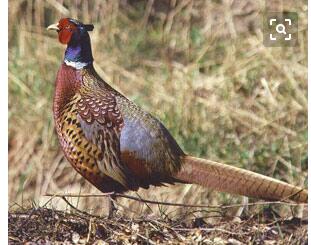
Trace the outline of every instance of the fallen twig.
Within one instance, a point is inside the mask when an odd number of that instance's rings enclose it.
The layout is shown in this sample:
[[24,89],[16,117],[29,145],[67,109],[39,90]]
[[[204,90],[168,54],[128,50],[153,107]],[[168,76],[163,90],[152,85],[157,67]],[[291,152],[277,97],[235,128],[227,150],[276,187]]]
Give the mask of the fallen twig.
[[304,205],[308,205],[306,204],[300,204],[282,201],[276,201],[258,202],[250,203],[244,204],[246,203],[227,205],[200,205],[188,204],[178,203],[166,202],[150,200],[119,193],[113,193],[91,194],[71,194],[73,193],[65,194],[52,194],[48,193],[44,195],[46,196],[57,197],[65,198],[63,197],[104,197],[114,195],[112,196],[125,198],[141,202],[160,205],[177,206],[181,207],[198,208],[214,208],[225,209],[238,207],[245,206],[266,205],[273,204],[279,204],[293,206]]

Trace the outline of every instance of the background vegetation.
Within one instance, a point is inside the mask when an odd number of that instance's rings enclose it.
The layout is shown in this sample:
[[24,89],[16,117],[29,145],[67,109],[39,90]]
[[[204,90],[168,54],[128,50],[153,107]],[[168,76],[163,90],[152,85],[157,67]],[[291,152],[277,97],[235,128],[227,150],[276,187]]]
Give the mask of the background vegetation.
[[[62,17],[69,16],[96,25],[91,35],[96,70],[107,82],[162,121],[185,151],[193,155],[231,164],[265,174],[296,185],[305,186],[307,171],[307,1],[269,1],[269,6],[265,6],[265,1],[249,1],[227,0],[218,1],[164,0],[71,1],[63,0],[14,0],[9,2],[9,189],[10,209],[47,204],[58,209],[69,208],[60,198],[45,197],[44,193],[99,193],[79,176],[64,158],[55,135],[52,114],[52,101],[55,75],[62,61],[65,47],[58,42],[56,34],[46,32],[46,26],[57,21]],[[268,48],[263,46],[261,26],[263,13],[270,11],[296,11],[299,16],[299,46],[288,48]],[[139,196],[155,200],[199,204],[226,204],[241,203],[241,197],[218,193],[193,185],[176,185],[171,187],[154,188],[138,191]],[[124,199],[119,199],[119,212],[127,216],[148,215],[162,215],[170,217],[190,209],[146,205]],[[71,203],[80,209],[101,215],[105,209],[101,198],[71,198]],[[291,210],[285,206],[279,210],[283,216],[291,216]],[[261,210],[260,206],[251,208],[250,212]],[[205,212],[200,212],[204,217],[215,216]],[[238,210],[229,210],[233,216]],[[191,217],[199,214],[193,213]]]

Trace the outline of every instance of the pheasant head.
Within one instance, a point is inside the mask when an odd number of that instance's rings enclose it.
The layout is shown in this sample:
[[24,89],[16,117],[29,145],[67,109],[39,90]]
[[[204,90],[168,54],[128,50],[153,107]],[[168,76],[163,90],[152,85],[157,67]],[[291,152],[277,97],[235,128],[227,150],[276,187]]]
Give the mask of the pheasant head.
[[46,28],[49,30],[54,30],[58,32],[58,38],[61,44],[67,44],[67,48],[65,53],[64,62],[68,65],[73,67],[77,69],[80,69],[92,63],[93,61],[90,38],[88,32],[93,30],[94,26],[91,24],[84,24],[74,19],[70,18],[62,18],[58,23],[50,25]]

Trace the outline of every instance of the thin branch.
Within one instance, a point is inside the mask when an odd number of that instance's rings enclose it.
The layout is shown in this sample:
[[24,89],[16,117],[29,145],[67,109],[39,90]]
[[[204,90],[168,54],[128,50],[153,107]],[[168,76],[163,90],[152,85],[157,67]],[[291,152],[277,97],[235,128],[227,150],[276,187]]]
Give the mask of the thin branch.
[[245,206],[265,205],[274,204],[284,204],[292,206],[304,205],[308,205],[306,204],[299,204],[280,201],[258,202],[245,204],[221,205],[200,205],[186,204],[180,203],[164,202],[145,199],[132,196],[124,194],[116,193],[91,194],[55,194],[48,193],[44,195],[46,196],[59,197],[63,198],[66,197],[102,197],[114,195],[112,196],[116,197],[120,197],[129,199],[141,202],[160,205],[177,206],[181,207],[200,208],[216,208],[225,209],[238,207]]
[[95,216],[97,215],[90,214],[75,207],[64,197],[66,196],[58,196],[61,197],[67,204],[68,205],[73,209],[79,213],[84,215],[91,216],[95,218],[100,218],[100,216]]
[[226,233],[232,235],[248,235],[252,232],[239,232],[237,233],[233,232],[220,228],[172,228],[173,230],[178,231],[195,231],[197,230],[209,232],[217,232]]

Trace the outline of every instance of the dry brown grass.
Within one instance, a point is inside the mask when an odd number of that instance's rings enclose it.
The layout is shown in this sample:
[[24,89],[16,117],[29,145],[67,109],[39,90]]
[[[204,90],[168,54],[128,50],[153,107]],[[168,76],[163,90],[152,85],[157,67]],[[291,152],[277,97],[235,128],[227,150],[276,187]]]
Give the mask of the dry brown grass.
[[[47,192],[62,193],[99,193],[96,189],[84,181],[64,159],[55,136],[51,110],[54,79],[62,58],[65,47],[58,43],[56,36],[46,32],[46,26],[64,16],[70,16],[96,25],[91,35],[96,69],[107,81],[152,114],[161,119],[185,151],[194,155],[233,164],[280,179],[296,185],[305,186],[307,170],[307,1],[300,1],[282,5],[284,11],[296,11],[299,15],[299,46],[292,48],[267,48],[262,45],[261,17],[265,10],[264,1],[195,1],[191,0],[169,1],[67,1],[15,0],[10,2],[9,11],[9,200],[12,208],[18,205],[29,207],[33,203],[40,206],[49,201],[49,205],[58,209],[64,209],[68,206],[58,198],[49,199],[43,195]],[[161,201],[214,204],[241,203],[242,197],[213,192],[194,185],[178,185],[165,188],[152,188],[137,192],[140,196]],[[162,215],[172,217],[189,210],[184,208],[146,205],[125,199],[120,200],[119,213],[129,216],[151,215],[156,217]],[[71,202],[80,209],[93,213],[102,213],[105,206],[103,199],[87,198],[71,198]],[[292,216],[292,210],[287,206],[282,206],[279,210],[283,217]],[[209,212],[198,212],[192,215],[209,218]],[[250,208],[249,213],[263,210],[262,206]],[[228,215],[238,215],[240,210],[232,209]],[[297,212],[301,214],[301,207]]]

